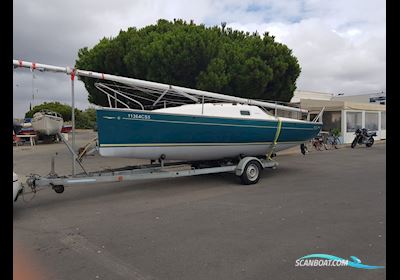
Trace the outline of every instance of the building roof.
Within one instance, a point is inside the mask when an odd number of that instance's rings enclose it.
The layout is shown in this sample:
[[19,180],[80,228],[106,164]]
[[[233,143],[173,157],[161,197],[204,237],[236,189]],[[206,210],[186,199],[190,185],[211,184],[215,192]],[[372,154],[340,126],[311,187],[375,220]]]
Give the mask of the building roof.
[[324,100],[304,99],[300,99],[300,107],[309,111],[320,111],[324,106],[326,111],[347,110],[355,110],[376,111],[386,111],[386,105],[377,104],[373,103],[362,103],[346,101],[338,100]]
[[333,100],[342,100],[346,101],[359,102],[368,103],[370,102],[370,98],[374,98],[383,97],[384,99],[386,98],[386,94],[382,93],[371,93],[369,94],[365,94],[351,95],[347,95],[335,96],[334,95]]
[[296,90],[290,102],[293,103],[299,103],[301,99],[305,99],[322,100],[332,100],[333,96],[333,94],[331,93],[327,93],[311,91],[297,90]]

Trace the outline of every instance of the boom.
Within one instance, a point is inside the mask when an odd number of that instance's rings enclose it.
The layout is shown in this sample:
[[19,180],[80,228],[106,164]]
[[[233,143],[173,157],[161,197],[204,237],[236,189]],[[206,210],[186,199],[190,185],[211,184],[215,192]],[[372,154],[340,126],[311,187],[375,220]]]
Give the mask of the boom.
[[237,97],[216,93],[176,86],[154,82],[119,76],[95,72],[85,70],[75,69],[68,67],[62,67],[43,64],[28,62],[20,60],[13,60],[14,67],[20,67],[29,68],[34,70],[56,72],[66,73],[68,75],[72,75],[116,82],[135,87],[143,88],[160,91],[174,91],[182,94],[183,95],[192,95],[192,99],[195,96],[202,98],[203,97],[214,98],[220,100],[225,100],[230,102],[246,104],[287,111],[307,113],[308,111],[303,109],[286,106],[263,101],[256,100]]

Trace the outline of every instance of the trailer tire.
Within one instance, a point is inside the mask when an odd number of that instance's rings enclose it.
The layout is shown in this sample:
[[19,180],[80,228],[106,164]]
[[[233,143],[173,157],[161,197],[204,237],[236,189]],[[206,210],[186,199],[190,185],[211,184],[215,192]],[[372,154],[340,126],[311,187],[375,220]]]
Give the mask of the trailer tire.
[[258,161],[256,160],[250,160],[246,165],[241,176],[240,175],[241,183],[245,185],[256,184],[259,180],[261,175],[262,167]]
[[53,188],[54,191],[59,194],[64,192],[64,188],[65,189],[63,185],[54,185]]

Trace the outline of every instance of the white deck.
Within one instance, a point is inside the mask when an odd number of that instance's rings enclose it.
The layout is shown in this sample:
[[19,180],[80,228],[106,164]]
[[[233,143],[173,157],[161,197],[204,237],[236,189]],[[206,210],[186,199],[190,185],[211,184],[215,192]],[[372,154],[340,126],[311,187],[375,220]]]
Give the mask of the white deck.
[[[269,120],[278,120],[278,118],[263,111],[260,107],[252,105],[239,104],[225,103],[207,103],[203,104],[189,104],[176,107],[172,107],[153,110],[152,112],[157,112],[174,114],[207,116],[218,117],[223,117],[244,119]],[[305,121],[289,118],[279,117],[280,120],[288,122],[303,122]]]

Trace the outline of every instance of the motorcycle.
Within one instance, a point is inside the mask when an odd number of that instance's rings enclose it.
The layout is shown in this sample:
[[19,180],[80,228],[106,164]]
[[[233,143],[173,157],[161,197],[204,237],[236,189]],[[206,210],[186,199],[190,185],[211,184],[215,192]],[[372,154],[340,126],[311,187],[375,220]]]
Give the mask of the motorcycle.
[[370,132],[366,129],[365,128],[361,129],[357,129],[355,133],[356,136],[355,137],[351,145],[351,148],[354,148],[357,144],[361,145],[365,144],[367,148],[368,147],[371,147],[374,143],[374,136],[377,136],[376,132]]

